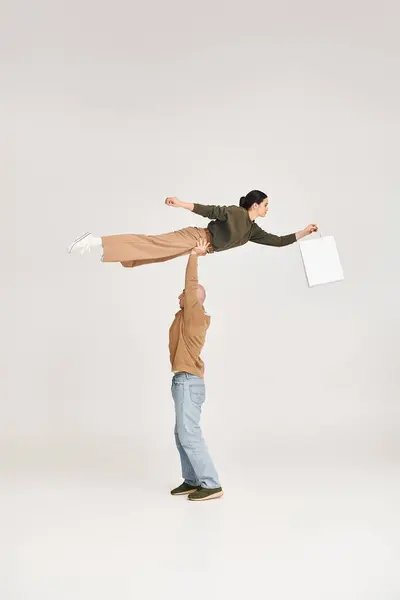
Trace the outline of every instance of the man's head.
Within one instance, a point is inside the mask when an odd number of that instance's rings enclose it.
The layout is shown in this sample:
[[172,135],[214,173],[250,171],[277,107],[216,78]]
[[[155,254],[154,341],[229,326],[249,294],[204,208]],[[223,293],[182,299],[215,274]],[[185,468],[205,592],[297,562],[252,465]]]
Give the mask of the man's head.
[[[202,285],[198,284],[197,289],[197,298],[201,305],[203,305],[205,301],[206,297],[206,293],[205,289]],[[180,308],[183,309],[184,307],[184,302],[185,290],[183,290],[183,291],[178,298]]]

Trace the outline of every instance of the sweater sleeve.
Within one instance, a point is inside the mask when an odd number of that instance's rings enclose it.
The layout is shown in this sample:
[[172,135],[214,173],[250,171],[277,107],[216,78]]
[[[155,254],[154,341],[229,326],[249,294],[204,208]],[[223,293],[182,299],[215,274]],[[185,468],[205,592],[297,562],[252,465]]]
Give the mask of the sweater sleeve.
[[185,282],[184,307],[184,321],[194,326],[204,319],[204,311],[197,297],[198,281],[198,256],[190,253],[186,269]]
[[278,247],[286,246],[292,244],[297,241],[295,233],[290,234],[282,236],[271,234],[265,231],[256,224],[254,224],[250,239],[250,241],[260,244]]
[[225,221],[228,216],[227,206],[204,205],[198,204],[194,204],[193,212],[199,215],[209,219],[214,220]]

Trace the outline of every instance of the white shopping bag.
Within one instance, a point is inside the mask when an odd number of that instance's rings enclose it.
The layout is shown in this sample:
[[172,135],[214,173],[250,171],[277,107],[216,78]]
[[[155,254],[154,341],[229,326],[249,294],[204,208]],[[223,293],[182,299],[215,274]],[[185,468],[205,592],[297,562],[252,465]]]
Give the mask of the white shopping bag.
[[325,236],[318,238],[300,242],[300,249],[309,287],[321,284],[340,281],[344,279],[344,276],[337,249],[335,240],[333,236]]

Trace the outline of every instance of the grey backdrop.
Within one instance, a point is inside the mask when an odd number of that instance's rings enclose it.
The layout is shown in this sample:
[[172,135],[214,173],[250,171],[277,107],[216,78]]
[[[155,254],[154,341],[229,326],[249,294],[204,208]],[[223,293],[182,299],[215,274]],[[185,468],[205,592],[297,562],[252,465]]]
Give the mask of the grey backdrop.
[[213,319],[204,354],[208,397],[203,424],[223,481],[252,469],[259,473],[275,464],[396,464],[399,459],[399,399],[398,154],[400,86],[398,76],[398,4],[394,2],[257,2],[160,2],[38,1],[34,3],[2,1],[0,24],[1,111],[0,170],[2,277],[1,458],[4,469],[18,470],[32,464],[55,470],[97,464],[98,471],[122,469],[154,486],[175,484],[179,469],[172,436],[173,409],[169,390],[168,331],[183,283],[186,259],[132,270],[66,254],[66,246],[80,233],[160,233],[191,225],[207,226],[201,217],[163,206],[165,196],[174,195],[189,202],[233,204],[251,188],[265,189],[270,198],[270,212],[260,225],[272,233],[289,233],[317,221],[323,234],[335,235],[345,274],[345,282],[308,289],[297,244],[282,250],[254,245],[200,259],[200,277],[208,292],[207,308]]

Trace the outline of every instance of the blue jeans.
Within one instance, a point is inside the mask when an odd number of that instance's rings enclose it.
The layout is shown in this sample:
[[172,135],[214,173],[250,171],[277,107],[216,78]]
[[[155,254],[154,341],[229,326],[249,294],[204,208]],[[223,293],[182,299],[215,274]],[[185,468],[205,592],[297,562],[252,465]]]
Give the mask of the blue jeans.
[[202,379],[194,375],[186,373],[179,373],[174,375],[172,382],[172,394],[175,404],[176,421],[175,426],[175,439],[181,462],[183,480],[190,485],[196,486],[200,485],[205,488],[216,488],[220,487],[218,476],[209,454],[201,432],[200,425],[201,408],[205,400],[205,385]]

